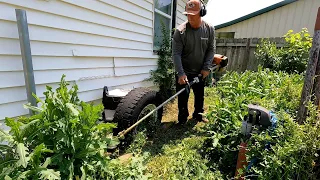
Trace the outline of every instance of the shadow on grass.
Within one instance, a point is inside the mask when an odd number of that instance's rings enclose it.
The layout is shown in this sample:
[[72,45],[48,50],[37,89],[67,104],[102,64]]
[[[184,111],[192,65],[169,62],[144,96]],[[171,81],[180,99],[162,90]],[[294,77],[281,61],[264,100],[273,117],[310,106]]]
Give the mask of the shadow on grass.
[[[198,130],[199,126],[203,123],[197,123],[196,121],[192,121],[188,121],[185,125],[178,125],[173,122],[169,122],[163,123],[163,127],[160,127],[156,133],[151,136],[148,136],[148,137],[142,144],[138,137],[132,146],[131,146],[127,152],[131,152],[137,150],[137,148],[139,148],[141,153],[147,152],[149,153],[151,157],[157,155],[162,154],[164,151],[163,146],[166,145],[174,145],[180,143],[184,139],[193,136],[201,136],[205,134],[203,133],[202,133]],[[166,128],[164,126],[170,126]]]
[[[181,143],[183,139],[193,136],[203,136],[208,135],[204,132],[199,131],[204,124],[193,120],[189,120],[185,125],[179,125],[175,124],[177,115],[178,114],[177,99],[176,99],[171,103],[167,104],[162,120],[162,125],[157,129],[155,133],[151,134],[147,138],[145,133],[141,133],[135,137],[134,142],[127,148],[126,153],[130,153],[139,151],[141,153],[147,152],[152,156],[150,157],[163,153],[163,146],[168,145],[173,145]],[[194,95],[192,91],[189,97],[188,106],[189,112],[194,112]],[[191,118],[191,116],[188,117]]]

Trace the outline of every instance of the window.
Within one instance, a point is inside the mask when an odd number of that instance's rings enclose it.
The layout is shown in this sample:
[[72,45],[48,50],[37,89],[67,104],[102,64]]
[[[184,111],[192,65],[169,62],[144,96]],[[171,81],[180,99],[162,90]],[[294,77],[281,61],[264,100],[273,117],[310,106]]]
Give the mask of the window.
[[155,10],[154,17],[154,43],[153,48],[155,51],[159,50],[160,46],[162,42],[161,22],[162,21],[170,34],[172,27],[172,18],[173,0],[155,0],[154,3],[155,3],[154,6],[155,7],[154,12]]

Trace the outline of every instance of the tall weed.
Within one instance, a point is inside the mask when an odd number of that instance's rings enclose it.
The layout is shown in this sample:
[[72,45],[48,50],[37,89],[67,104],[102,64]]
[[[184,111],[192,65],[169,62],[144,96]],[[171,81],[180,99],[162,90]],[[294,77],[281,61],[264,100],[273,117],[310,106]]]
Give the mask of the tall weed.
[[[29,117],[21,117],[16,120],[12,118],[6,118],[5,124],[11,128],[9,133],[1,131],[0,136],[0,141],[5,141],[9,144],[0,146],[0,151],[4,158],[0,160],[0,179],[69,179],[111,179],[117,172],[110,171],[115,164],[108,155],[107,151],[108,147],[118,144],[118,140],[112,136],[112,130],[116,125],[109,123],[99,123],[99,118],[103,108],[102,104],[96,106],[80,101],[77,94],[78,89],[77,84],[68,89],[68,84],[65,80],[65,76],[62,76],[59,87],[54,91],[49,85],[45,94],[45,100],[43,101],[35,95],[37,102],[41,104],[41,107],[33,107],[28,104],[24,106],[37,112],[36,115]],[[144,176],[144,171],[137,171],[137,174],[120,173],[122,178],[134,177],[135,174],[138,178]],[[115,166],[122,166],[119,163]],[[129,166],[134,169],[134,166]]]
[[263,39],[261,43],[257,47],[255,54],[257,61],[261,62],[265,68],[268,68],[277,71],[283,71],[289,73],[301,73],[305,72],[309,58],[309,52],[312,45],[312,38],[306,28],[303,28],[300,32],[294,33],[293,30],[289,30],[283,37],[285,39],[285,43],[283,47],[277,47],[275,43],[272,42],[268,39]]
[[[261,66],[257,72],[247,71],[243,73],[229,72],[219,81],[216,89],[208,89],[207,95],[212,97],[207,115],[211,122],[205,128],[209,136],[203,145],[205,150],[203,156],[209,159],[209,164],[222,172],[225,179],[233,178],[235,171],[239,144],[244,141],[243,136],[240,131],[241,126],[241,122],[247,113],[247,104],[258,104],[279,113],[279,126],[276,130],[277,134],[273,136],[272,135],[264,136],[264,133],[253,136],[250,142],[249,147],[248,162],[254,158],[261,160],[262,164],[258,164],[249,172],[254,171],[254,174],[258,174],[261,179],[268,177],[277,179],[280,173],[281,177],[294,178],[301,177],[299,178],[311,177],[313,170],[311,165],[315,163],[316,153],[320,148],[318,145],[319,141],[318,138],[320,134],[318,130],[318,123],[315,119],[315,113],[311,114],[309,118],[309,122],[302,126],[298,125],[294,120],[299,103],[303,82],[303,76],[299,74],[290,74],[282,72],[275,72],[267,69],[263,71]],[[277,151],[265,150],[265,145],[268,141],[274,144],[273,148],[277,148]],[[278,170],[283,170],[282,175]],[[308,130],[304,129],[308,127]],[[277,158],[281,159],[281,162]],[[268,163],[267,165],[262,163]],[[292,172],[297,171],[297,173]]]
[[257,160],[254,164],[253,168],[248,171],[248,173],[257,175],[259,179],[271,180],[284,179],[318,179],[320,175],[315,172],[315,165],[320,166],[316,162],[319,156],[318,152],[320,149],[320,122],[317,117],[316,108],[310,105],[310,115],[305,125],[302,126],[295,122],[293,118],[284,111],[278,112],[278,127],[272,131],[270,130],[266,130],[259,134],[253,134],[248,144],[248,152],[247,157],[248,161],[255,159]]

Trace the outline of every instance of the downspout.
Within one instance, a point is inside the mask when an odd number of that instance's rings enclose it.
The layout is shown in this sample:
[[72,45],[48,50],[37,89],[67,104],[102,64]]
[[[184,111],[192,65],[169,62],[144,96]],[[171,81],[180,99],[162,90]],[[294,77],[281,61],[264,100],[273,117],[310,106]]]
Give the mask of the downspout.
[[[25,10],[17,9],[15,9],[17,22],[19,36],[21,53],[23,65],[24,74],[26,90],[28,102],[33,106],[37,106],[37,104],[36,100],[33,96],[32,93],[36,94],[35,82],[34,77],[33,67],[31,51],[30,43],[28,26],[26,12]],[[32,110],[29,110],[29,114],[32,115],[34,114]]]
[[177,0],[173,0],[173,4],[172,17],[172,27],[171,25],[172,29],[171,33],[173,36],[174,31],[172,30],[175,29],[176,23],[176,14],[177,4]]

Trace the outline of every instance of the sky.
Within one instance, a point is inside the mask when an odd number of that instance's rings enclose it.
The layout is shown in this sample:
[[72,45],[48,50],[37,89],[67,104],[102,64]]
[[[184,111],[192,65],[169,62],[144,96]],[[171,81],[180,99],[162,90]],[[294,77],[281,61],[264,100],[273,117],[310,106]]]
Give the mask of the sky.
[[213,25],[217,25],[220,24],[236,19],[240,17],[251,13],[282,1],[284,0],[209,0],[206,7],[207,11],[207,15],[203,18]]

